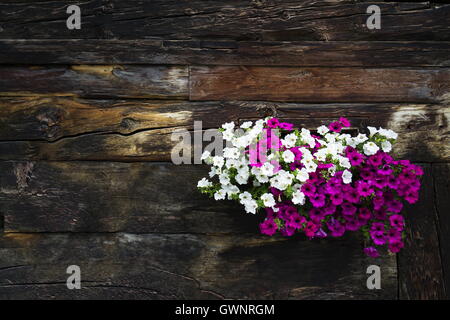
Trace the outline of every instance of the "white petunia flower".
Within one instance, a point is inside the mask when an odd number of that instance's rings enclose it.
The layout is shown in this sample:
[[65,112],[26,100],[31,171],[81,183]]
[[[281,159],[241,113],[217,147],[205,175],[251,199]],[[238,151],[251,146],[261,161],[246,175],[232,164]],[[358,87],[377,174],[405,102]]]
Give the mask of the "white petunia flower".
[[346,143],[347,145],[352,147],[355,148],[356,148],[358,143],[357,142],[355,138],[351,137],[350,138],[346,138]]
[[348,169],[352,167],[351,166],[349,159],[346,157],[340,156],[339,159],[339,165],[343,167]]
[[230,179],[228,175],[228,174],[223,173],[219,175],[219,178],[220,182],[222,185],[226,185],[230,184]]
[[218,156],[214,156],[213,159],[213,165],[219,168],[220,168],[224,165],[224,161],[225,162],[223,157]]
[[364,144],[363,149],[364,153],[369,156],[372,155],[376,154],[379,149],[379,147],[373,142],[368,142]]
[[211,155],[211,153],[210,152],[206,150],[206,151],[203,152],[201,156],[201,160],[204,160],[210,157]]
[[334,133],[328,133],[325,135],[325,139],[326,139],[328,143],[332,143],[336,141],[336,137],[338,135]]
[[350,171],[346,170],[344,170],[342,176],[343,182],[346,184],[348,184],[352,182],[352,173]]
[[209,173],[210,178],[215,177],[213,176],[217,175],[221,173],[221,170],[216,168],[217,167],[211,167],[211,169]]
[[230,131],[233,130],[235,125],[234,122],[227,122],[229,123],[224,123],[222,126],[222,128],[226,130],[226,131]]
[[208,180],[205,178],[203,178],[199,181],[198,182],[197,187],[201,188],[206,187],[208,187],[212,186],[212,183]]
[[239,149],[235,148],[234,148],[227,147],[223,149],[223,154],[225,158],[234,159],[238,159],[240,155]]
[[304,193],[303,193],[299,190],[297,190],[297,191],[293,193],[292,203],[297,204],[304,205],[305,203],[305,197]]
[[224,140],[228,141],[232,141],[234,137],[234,135],[232,131],[224,131],[223,133],[222,131],[222,136]]
[[369,131],[370,138],[371,137],[377,133],[379,131],[374,127],[368,126],[367,128]]
[[397,139],[398,134],[393,131],[389,129],[390,130],[388,130],[381,128],[380,128],[378,132],[379,132],[379,134],[384,136],[388,138],[389,139]]
[[384,141],[381,143],[381,147],[384,152],[390,152],[392,149],[392,144],[388,141]]
[[243,204],[248,201],[252,200],[252,195],[248,192],[246,191],[244,192],[239,195],[240,203]]
[[305,167],[308,173],[309,172],[315,172],[317,168],[317,164],[311,161],[312,162],[307,163],[305,166]]
[[256,212],[257,206],[257,202],[254,200],[249,200],[251,201],[247,201],[244,205],[246,212],[249,213],[255,214]]
[[294,162],[295,158],[295,156],[293,152],[289,150],[285,150],[287,151],[284,151],[282,155],[283,159],[286,163],[290,163]]
[[271,163],[267,162],[265,164],[260,167],[260,171],[262,175],[268,176],[272,176],[274,173],[274,168],[275,168]]
[[319,127],[318,126],[317,131],[318,133],[323,136],[324,135],[329,132],[329,130],[327,126],[323,125]]
[[272,194],[268,193],[266,193],[261,196],[261,200],[263,200],[264,206],[267,207],[272,207],[276,205],[275,200]]
[[281,140],[283,145],[287,148],[291,148],[295,146],[298,138],[295,133],[291,133],[291,134],[286,135],[284,139]]
[[357,137],[355,137],[355,140],[357,143],[358,144],[362,143],[368,140],[368,138],[366,134],[359,133]]
[[244,129],[247,129],[251,127],[253,123],[251,121],[247,121],[243,123],[242,123],[240,127]]
[[218,190],[218,191],[214,193],[214,199],[217,200],[224,200],[226,196],[226,192],[222,189]]
[[248,174],[247,176],[239,174],[238,173],[235,177],[235,179],[237,183],[242,185],[248,183],[248,178],[249,178]]
[[224,186],[223,189],[227,194],[229,198],[230,200],[231,198],[231,196],[235,194],[238,194],[240,191],[238,187],[234,185],[226,185],[228,186]]
[[301,182],[306,182],[309,178],[309,174],[307,170],[305,169],[307,168],[302,168],[302,169],[298,171],[296,178]]
[[332,176],[334,176],[336,172],[336,167],[337,166],[333,165],[329,168],[328,169],[328,173]]

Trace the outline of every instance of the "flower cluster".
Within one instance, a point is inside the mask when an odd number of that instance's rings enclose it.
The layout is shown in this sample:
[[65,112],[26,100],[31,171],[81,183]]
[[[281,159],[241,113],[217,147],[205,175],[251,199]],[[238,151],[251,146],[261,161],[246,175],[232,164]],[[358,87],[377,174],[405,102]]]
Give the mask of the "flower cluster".
[[245,122],[237,128],[233,122],[224,124],[220,130],[227,143],[222,155],[212,155],[206,150],[201,158],[212,167],[208,177],[198,181],[198,189],[218,200],[237,200],[244,206],[246,212],[254,214],[259,210],[265,210],[267,216],[260,226],[262,234],[273,235],[278,232],[288,237],[297,232],[303,232],[308,238],[340,237],[347,231],[361,230],[370,244],[363,251],[368,255],[375,258],[379,255],[377,247],[387,245],[390,251],[396,253],[404,246],[403,240],[404,219],[401,213],[404,201],[411,203],[417,202],[420,185],[419,176],[423,175],[422,168],[405,160],[394,160],[389,154],[397,137],[395,132],[381,128],[368,127],[368,134],[361,133],[356,136],[341,132],[343,128],[350,127],[350,122],[344,117],[327,125],[323,125],[312,131],[294,128],[293,124],[282,122],[276,118]]

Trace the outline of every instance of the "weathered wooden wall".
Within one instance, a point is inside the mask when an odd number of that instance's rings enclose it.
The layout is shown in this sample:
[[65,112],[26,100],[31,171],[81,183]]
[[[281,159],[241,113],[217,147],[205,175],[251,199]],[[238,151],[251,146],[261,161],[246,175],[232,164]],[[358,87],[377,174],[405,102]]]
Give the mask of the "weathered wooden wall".
[[[1,1],[0,6],[0,212],[3,221],[0,239],[0,299],[36,298],[173,299],[181,298],[332,299],[444,299],[450,291],[449,144],[450,87],[450,5],[441,1],[428,3],[342,0],[139,0],[125,1],[81,0],[82,30],[66,29],[66,7],[74,1]],[[348,116],[359,131],[368,125],[390,127],[401,134],[394,154],[424,165],[425,173],[420,203],[407,208],[408,228],[406,247],[399,256],[387,255],[375,261],[362,255],[361,237],[352,234],[340,239],[308,241],[303,238],[266,237],[258,235],[257,223],[262,217],[245,215],[236,204],[211,201],[196,192],[195,183],[207,170],[201,165],[176,166],[170,163],[171,133],[178,129],[193,130],[193,121],[203,120],[203,129],[215,128],[225,121],[257,118],[274,111],[281,117],[309,128],[340,116]],[[366,269],[371,263],[382,266],[382,290],[366,289]],[[82,269],[82,290],[67,290],[65,269],[73,263]],[[382,29],[366,29],[366,7],[372,3],[381,6]]]

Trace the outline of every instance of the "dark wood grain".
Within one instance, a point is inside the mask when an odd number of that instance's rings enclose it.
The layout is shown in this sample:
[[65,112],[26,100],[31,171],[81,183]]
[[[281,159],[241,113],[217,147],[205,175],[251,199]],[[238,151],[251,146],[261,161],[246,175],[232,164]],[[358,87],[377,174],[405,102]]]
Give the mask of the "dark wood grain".
[[[203,39],[297,41],[301,40],[348,41],[366,40],[387,41],[416,40],[450,40],[449,24],[450,6],[445,4],[439,5],[422,4],[414,7],[400,6],[393,2],[370,2],[307,0],[309,1],[283,0],[249,1],[241,0],[188,1],[170,0],[145,1],[139,0],[125,1],[115,0],[106,2],[99,0],[91,0],[80,3],[82,17],[80,30],[67,30],[66,25],[66,8],[70,3],[61,0],[48,2],[34,1],[1,3],[0,38],[5,39]],[[371,3],[379,6],[383,15],[381,29],[369,30],[366,26],[366,21],[369,16],[365,11]]]
[[448,99],[450,92],[450,70],[445,68],[436,70],[406,69],[367,69],[345,68],[301,68],[236,66],[200,67],[190,67],[191,80],[190,85],[190,99],[195,100],[219,100],[230,99],[253,100],[291,101],[314,102],[440,102]]
[[205,40],[120,40],[109,39],[67,40],[61,39],[43,40],[0,40],[0,64],[138,64],[213,65],[314,66],[359,67],[363,66],[378,67],[404,67],[421,66],[430,67],[435,66],[446,67],[450,66],[450,42],[436,42],[427,41],[421,42],[378,41],[374,42],[368,41],[266,41],[260,42]]
[[445,283],[446,298],[450,299],[450,214],[449,216],[450,210],[450,163],[439,163],[432,165],[432,170],[434,182],[435,198],[435,204],[438,216],[438,226],[443,272]]
[[[85,100],[51,97],[0,98],[0,160],[109,160],[132,161],[171,161],[171,150],[179,143],[179,139],[172,140],[172,133],[182,130],[193,130],[194,121],[202,121],[202,129],[217,128],[224,122],[246,119],[255,119],[271,114],[275,109],[278,116],[300,127],[314,128],[343,116],[348,117],[361,132],[366,131],[366,126],[381,126],[395,130],[400,134],[394,149],[395,156],[407,158],[416,161],[446,161],[450,160],[449,125],[448,121],[450,110],[447,105],[369,104],[305,104],[231,101],[211,102],[162,101],[136,100],[132,101],[120,100]],[[195,143],[191,132],[191,140],[185,140],[186,152]]]
[[217,202],[198,192],[196,188],[197,181],[208,174],[208,169],[203,166],[176,166],[171,164],[88,162],[36,162],[1,162],[0,166],[2,174],[2,211],[5,221],[4,231],[9,232],[166,232],[205,233],[227,233],[258,232],[258,222],[265,217],[246,214],[242,207],[229,201]]
[[8,66],[0,67],[0,96],[27,96],[31,95],[54,96],[108,97],[151,98],[186,98],[188,94],[188,71],[186,67],[168,66],[133,66],[111,65],[75,65],[71,66],[45,67],[41,66],[26,67]]
[[405,207],[406,227],[406,233],[405,246],[399,254],[398,264],[399,268],[399,289],[400,299],[423,299],[428,300],[446,298],[445,291],[441,257],[440,253],[438,229],[437,224],[437,214],[435,204],[435,192],[433,188],[433,179],[431,169],[431,165],[421,164],[425,171],[425,174],[422,180],[423,187],[421,189],[419,202],[413,205],[409,205]]
[[[370,290],[366,288],[366,267],[374,262],[361,254],[362,244],[353,237],[323,241],[309,241],[300,237],[288,238],[247,235],[221,236],[182,234],[163,235],[159,234],[133,234],[127,233],[105,234],[16,234],[6,234],[0,238],[0,297],[11,299],[68,299],[226,299],[330,299],[391,299],[396,297],[396,265],[394,255],[377,260],[382,269],[382,290]],[[66,286],[66,267],[74,264],[81,267],[81,290],[68,290]]]

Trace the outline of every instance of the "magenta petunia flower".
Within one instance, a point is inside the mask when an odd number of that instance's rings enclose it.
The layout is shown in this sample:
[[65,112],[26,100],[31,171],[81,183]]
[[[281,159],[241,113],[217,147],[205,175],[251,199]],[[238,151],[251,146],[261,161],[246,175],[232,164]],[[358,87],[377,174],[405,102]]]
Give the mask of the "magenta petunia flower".
[[386,207],[387,211],[391,212],[398,213],[402,210],[403,206],[403,205],[400,201],[396,200],[393,200],[386,203]]
[[279,197],[283,192],[280,190],[273,187],[270,187],[269,190],[274,196],[275,197]]
[[267,121],[267,125],[268,127],[273,129],[278,128],[280,123],[278,119],[276,118],[272,118]]
[[382,197],[376,196],[378,197],[373,198],[372,202],[375,210],[379,210],[383,207],[384,203],[384,198]]
[[389,217],[389,220],[392,227],[399,229],[403,229],[404,225],[404,220],[403,216],[402,216],[398,214],[394,214]]
[[356,218],[352,217],[353,218],[347,218],[346,216],[346,219],[345,228],[350,231],[356,231],[361,227],[361,223]]
[[330,123],[328,127],[330,131],[336,132],[340,132],[342,129],[343,125],[339,121],[335,121],[335,122]]
[[391,242],[390,242],[388,246],[390,251],[393,253],[398,253],[404,246],[404,245],[403,241],[399,240]]
[[308,221],[305,227],[304,231],[306,236],[307,236],[311,238],[313,237],[318,229],[318,226],[314,223],[312,221]]
[[358,213],[358,217],[360,220],[367,221],[371,218],[371,212],[368,208],[362,207],[363,208],[359,208]]
[[335,193],[330,195],[330,199],[333,205],[337,205],[335,206],[342,204],[344,197],[342,193]]
[[262,234],[265,234],[271,236],[275,234],[278,228],[274,220],[272,219],[266,219],[265,221],[260,224],[260,230]]
[[346,127],[350,127],[351,123],[350,122],[347,118],[343,117],[341,117],[340,116],[339,121],[342,125],[342,126]]
[[279,123],[278,127],[284,130],[291,131],[293,130],[294,126],[294,125],[290,123],[282,122],[283,123]]
[[335,223],[328,223],[327,225],[329,229],[331,232],[331,236],[336,237],[341,237],[345,232],[345,228],[343,224],[338,221],[333,222]]
[[310,200],[313,206],[317,208],[323,207],[325,204],[325,196],[322,194],[315,194],[312,196],[310,196]]
[[367,197],[371,195],[374,191],[371,187],[369,183],[362,181],[357,181],[356,186],[358,194],[362,197]]
[[342,214],[346,216],[352,216],[356,213],[357,207],[347,202],[341,204]]
[[315,233],[315,237],[320,238],[325,238],[327,237],[327,233],[321,228]]
[[363,155],[356,151],[355,152],[349,153],[347,154],[347,158],[348,158],[352,166],[358,166],[362,163],[364,159]]
[[305,217],[302,216],[298,214],[295,214],[291,216],[289,220],[289,225],[297,229],[299,229],[303,228],[303,224],[307,222],[306,221]]
[[386,235],[384,233],[380,232],[375,232],[371,231],[370,234],[371,237],[374,243],[374,244],[378,245],[382,245],[386,243],[387,239]]
[[367,247],[365,248],[364,249],[364,253],[368,256],[374,258],[379,257],[379,254],[376,248],[372,247]]
[[287,225],[281,230],[281,234],[284,236],[291,236],[295,233],[296,229],[295,228],[288,225]]
[[411,204],[412,204],[418,201],[418,192],[416,191],[411,191],[411,192],[406,193],[404,197],[407,202]]
[[379,222],[376,222],[372,223],[372,224],[370,228],[371,232],[379,232],[384,233],[385,229],[385,227],[384,223]]
[[388,238],[388,240],[390,243],[392,242],[401,240],[402,236],[402,234],[400,230],[396,228],[393,228],[389,229],[387,234]]
[[355,189],[350,187],[345,190],[344,189],[343,195],[345,200],[352,203],[357,203],[360,201],[360,197],[359,192]]
[[316,189],[316,187],[311,183],[307,183],[302,186],[301,191],[306,195],[310,197],[315,195]]

